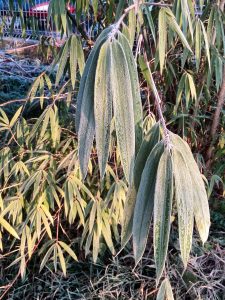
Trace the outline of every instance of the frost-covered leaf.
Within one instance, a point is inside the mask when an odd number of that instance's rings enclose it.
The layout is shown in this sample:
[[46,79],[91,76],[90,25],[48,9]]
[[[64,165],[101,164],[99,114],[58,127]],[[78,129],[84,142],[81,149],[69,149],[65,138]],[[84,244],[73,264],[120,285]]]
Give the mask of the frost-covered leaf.
[[121,157],[121,161],[126,179],[130,183],[132,183],[133,171],[135,155],[135,130],[133,106],[132,97],[132,92],[131,83],[127,60],[123,50],[119,42],[114,39],[111,46],[112,48],[112,68],[111,72],[113,97],[113,105],[115,120],[115,124],[118,144],[120,152]]
[[160,141],[153,149],[150,154],[148,158],[143,171],[135,205],[133,223],[133,241],[134,255],[136,264],[139,262],[144,252],[146,245],[152,216],[154,201],[154,196],[157,170],[160,158],[164,150],[164,144]]
[[101,178],[103,178],[109,153],[110,131],[111,122],[112,116],[112,87],[111,82],[112,80],[110,71],[112,67],[111,62],[111,50],[110,43],[106,42],[102,47],[99,56],[96,73],[95,81],[94,104],[95,123],[96,141],[100,172]]
[[137,153],[141,144],[143,136],[143,112],[141,99],[140,92],[139,80],[138,78],[137,67],[131,48],[127,39],[122,33],[120,33],[118,39],[124,51],[128,65],[131,83],[132,92],[133,100],[133,110],[134,114],[135,130],[135,145],[136,153]]
[[94,110],[94,93],[95,75],[98,58],[100,50],[102,45],[106,40],[112,28],[109,27],[103,31],[98,38],[93,49],[89,56],[81,79],[80,86],[77,98],[76,124],[76,128],[78,132],[79,154],[79,159],[82,175],[84,179],[87,173],[88,163],[90,155],[93,142],[95,129]]
[[192,183],[193,197],[193,202],[194,216],[197,228],[201,238],[202,242],[205,243],[208,237],[210,224],[210,217],[208,199],[203,179],[197,164],[194,158],[190,148],[188,144],[181,138],[177,135],[171,133],[171,138],[174,145],[178,150],[182,153],[188,167],[190,174]]
[[174,300],[172,289],[171,285],[168,279],[166,279],[168,278],[164,279],[160,286],[157,296],[156,300]]
[[179,239],[181,255],[182,260],[185,268],[186,268],[189,257],[190,252],[192,245],[193,223],[194,222],[193,207],[193,188],[191,179],[188,167],[184,158],[181,152],[175,148],[172,149],[174,176],[175,197],[178,214]]
[[165,149],[165,150],[160,159],[158,168],[157,173],[156,184],[154,198],[154,254],[156,265],[157,282],[159,280],[163,271],[165,264],[166,257],[168,248],[170,229],[170,221],[172,208],[173,192],[173,175],[172,160],[171,155],[169,150]]

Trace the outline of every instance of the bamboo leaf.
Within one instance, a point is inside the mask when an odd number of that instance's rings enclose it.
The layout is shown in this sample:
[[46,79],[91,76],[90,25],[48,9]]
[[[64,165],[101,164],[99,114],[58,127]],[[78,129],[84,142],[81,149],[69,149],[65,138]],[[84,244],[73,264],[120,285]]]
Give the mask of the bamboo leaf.
[[77,57],[79,69],[81,75],[83,74],[85,63],[84,54],[81,41],[79,40],[81,39],[77,39]]
[[20,115],[23,108],[23,106],[20,106],[22,107],[18,107],[20,108],[18,109],[13,117],[10,122],[9,126],[12,128],[16,122]]
[[192,52],[191,48],[188,42],[181,29],[177,23],[175,17],[172,12],[169,8],[165,8],[165,10],[167,14],[167,20],[168,26],[170,26],[177,34],[181,40],[184,46],[191,52]]
[[194,219],[193,216],[193,188],[191,179],[188,167],[184,158],[182,154],[174,148],[172,150],[173,163],[174,173],[175,197],[178,214],[179,238],[181,257],[185,268],[186,268],[192,244],[193,224]]
[[153,21],[151,11],[150,13],[149,8],[146,4],[145,8],[145,12],[147,17],[149,27],[151,31],[154,42],[156,45],[156,39],[155,26]]
[[158,22],[159,34],[158,49],[159,53],[160,69],[160,70],[161,75],[164,67],[166,54],[167,36],[167,19],[166,10],[163,8],[161,8],[159,12]]
[[20,238],[14,228],[4,219],[0,216],[0,225],[2,225],[6,231],[7,231],[13,236],[17,239],[21,239]]
[[157,173],[156,183],[154,197],[154,254],[156,265],[157,283],[160,280],[165,264],[166,257],[168,248],[170,229],[170,221],[172,208],[173,192],[173,176],[172,159],[169,150],[165,150],[160,159],[158,168]]
[[58,243],[57,245],[58,255],[60,263],[64,276],[66,277],[66,265],[62,250],[60,246],[59,245]]
[[196,23],[195,34],[195,51],[196,61],[196,65],[197,71],[199,70],[201,55],[201,25],[199,20],[198,19]]
[[95,126],[94,117],[94,88],[96,67],[99,54],[102,45],[106,40],[112,28],[110,27],[102,32],[98,38],[92,51],[88,58],[81,80],[77,100],[76,123],[76,127],[78,131],[78,152],[80,165],[83,179],[85,178],[87,173],[88,163],[90,155],[94,137]]
[[70,54],[70,73],[71,81],[73,89],[75,88],[76,79],[77,57],[77,39],[75,35],[72,35],[71,39]]
[[159,141],[160,136],[159,123],[155,124],[144,138],[143,140],[135,161],[134,172],[134,181],[131,187],[129,187],[126,200],[124,207],[125,212],[122,227],[122,249],[126,245],[132,235],[133,217],[137,193],[141,179],[141,176],[147,159],[149,155],[154,147]]
[[132,100],[132,91],[130,78],[128,66],[124,52],[120,44],[114,39],[111,46],[112,48],[112,68],[111,72],[113,96],[113,104],[115,119],[115,123],[118,145],[121,157],[121,161],[123,168],[126,180],[130,183],[132,182],[134,162],[135,156],[135,130],[133,106]]
[[193,203],[194,215],[196,223],[197,228],[201,238],[202,242],[205,243],[208,237],[210,224],[210,217],[208,199],[203,179],[196,162],[193,156],[190,148],[186,142],[177,135],[171,133],[171,138],[174,145],[183,155],[189,170],[192,182],[193,188]]
[[99,56],[96,73],[95,80],[94,103],[95,126],[96,138],[96,143],[99,162],[100,173],[101,179],[104,177],[106,165],[108,159],[109,151],[110,135],[110,131],[112,115],[112,98],[111,73],[110,71],[112,66],[111,63],[111,49],[108,41],[102,47]]
[[209,69],[211,69],[211,62],[210,58],[209,43],[207,33],[205,29],[205,27],[202,21],[200,19],[200,22],[201,26],[204,39],[206,53],[208,61]]
[[139,81],[138,76],[137,67],[131,48],[127,39],[122,33],[120,33],[118,39],[124,51],[128,65],[129,72],[130,76],[132,92],[134,118],[135,128],[135,151],[137,155],[137,153],[141,144],[143,137],[143,112],[141,99]]
[[63,49],[62,54],[60,58],[58,69],[56,76],[56,80],[55,82],[56,86],[58,85],[63,75],[68,59],[69,44],[70,40],[68,40],[65,44]]
[[174,300],[172,289],[171,285],[168,279],[166,279],[168,278],[164,279],[160,286],[157,296],[156,300]]
[[76,261],[78,260],[76,254],[74,252],[68,245],[61,241],[58,242],[61,247]]
[[164,144],[160,141],[153,149],[149,155],[147,160],[143,171],[135,205],[133,223],[133,242],[134,254],[136,265],[140,260],[144,252],[146,245],[152,216],[154,201],[154,197],[156,178],[156,174],[160,158],[163,152],[164,148]]

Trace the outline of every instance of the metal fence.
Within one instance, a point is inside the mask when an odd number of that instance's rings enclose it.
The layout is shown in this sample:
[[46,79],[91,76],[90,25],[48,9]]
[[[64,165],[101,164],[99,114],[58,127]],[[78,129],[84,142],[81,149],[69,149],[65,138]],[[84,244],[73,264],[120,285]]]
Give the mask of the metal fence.
[[18,37],[36,37],[41,35],[55,37],[60,37],[60,33],[56,32],[56,31],[53,25],[53,21],[51,19],[48,23],[48,7],[50,1],[42,0],[33,0],[31,5],[26,1],[20,1],[21,5],[20,6],[19,1],[0,0],[0,31],[3,36],[8,36],[10,35]]

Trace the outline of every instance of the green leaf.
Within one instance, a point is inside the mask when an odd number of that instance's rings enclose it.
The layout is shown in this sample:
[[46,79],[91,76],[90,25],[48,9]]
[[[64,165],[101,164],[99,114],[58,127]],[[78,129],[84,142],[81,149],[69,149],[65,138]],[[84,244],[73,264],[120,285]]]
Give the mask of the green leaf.
[[64,276],[66,277],[66,265],[62,250],[60,246],[59,245],[58,243],[57,245],[58,255],[60,263]]
[[111,48],[109,42],[106,42],[102,47],[99,56],[95,78],[94,104],[95,126],[97,151],[99,163],[100,173],[101,179],[104,177],[106,165],[108,158],[109,154],[110,132],[111,123],[112,115],[112,89],[111,82],[112,80],[110,71],[112,67],[111,62]]
[[193,216],[193,188],[189,170],[187,166],[186,162],[181,152],[174,148],[172,150],[173,163],[174,175],[175,195],[176,205],[178,212],[179,239],[181,255],[182,260],[185,268],[186,268],[192,244],[193,224],[194,219]]
[[143,137],[143,112],[141,98],[140,92],[140,88],[138,76],[137,67],[131,48],[127,39],[121,32],[118,37],[118,40],[122,47],[124,51],[128,65],[129,72],[130,76],[132,92],[134,118],[135,128],[135,151],[137,155],[137,153],[141,144]]
[[208,61],[209,69],[211,69],[211,62],[210,57],[209,44],[208,37],[206,32],[205,27],[202,21],[200,19],[200,22],[201,26],[204,39],[205,44],[205,48]]
[[168,27],[169,25],[177,34],[181,40],[184,46],[191,52],[192,52],[191,48],[188,42],[181,29],[177,23],[175,17],[172,12],[169,8],[164,8],[166,12],[167,16]]
[[87,173],[88,163],[90,155],[93,142],[95,129],[94,114],[94,93],[95,75],[98,58],[101,47],[108,37],[109,34],[113,27],[109,27],[103,31],[98,38],[89,56],[81,79],[80,86],[77,98],[76,124],[76,128],[78,131],[78,152],[80,165],[83,179],[85,178]]
[[39,272],[41,272],[41,271],[45,266],[47,262],[48,262],[51,255],[55,247],[55,244],[53,244],[48,250],[45,255],[41,262],[40,268]]
[[77,39],[75,35],[72,35],[71,39],[70,54],[70,73],[71,81],[73,89],[75,88],[76,79],[77,57]]
[[136,201],[137,191],[133,183],[129,188],[124,206],[123,222],[122,226],[121,241],[121,248],[124,248],[130,239],[132,234],[133,219],[134,209]]
[[171,156],[170,151],[166,149],[162,155],[160,159],[158,168],[157,173],[156,183],[154,197],[154,255],[156,266],[157,281],[158,283],[162,275],[163,270],[165,266],[165,262],[168,248],[170,229],[170,222],[172,208],[173,192],[173,175],[172,160]]
[[83,74],[85,63],[84,54],[81,41],[79,40],[81,39],[77,39],[77,57],[79,69],[81,75]]
[[159,53],[160,69],[160,70],[161,75],[164,67],[166,54],[167,36],[167,19],[166,10],[163,8],[161,8],[159,12],[158,22],[159,34],[158,49]]
[[166,279],[168,278],[164,279],[160,286],[159,291],[158,291],[156,300],[174,300],[172,289],[171,285],[168,279]]
[[156,45],[156,39],[155,26],[153,21],[151,11],[150,13],[149,8],[147,5],[143,7],[146,9],[144,10],[146,14],[148,22],[149,27],[151,31],[154,42]]
[[196,61],[196,65],[197,71],[199,70],[201,55],[201,25],[199,20],[198,19],[196,23],[195,34],[195,51]]
[[196,88],[194,82],[193,76],[191,74],[187,73],[187,75],[189,83],[190,90],[192,99],[195,99],[196,101],[197,97]]
[[178,88],[177,90],[176,105],[175,110],[177,110],[180,103],[181,99],[185,84],[186,76],[187,78],[187,73],[185,72],[182,76],[179,82]]
[[134,182],[129,188],[127,195],[126,201],[124,205],[124,211],[126,212],[124,215],[122,227],[122,249],[126,245],[132,235],[133,217],[137,193],[141,179],[141,176],[147,159],[149,155],[154,147],[159,141],[160,136],[159,123],[155,124],[144,138],[143,140],[135,161],[134,172]]
[[142,173],[149,155],[157,143],[159,142],[160,138],[160,128],[159,123],[156,123],[149,131],[146,135],[145,135],[138,153],[135,161],[134,174],[134,183],[137,190],[138,190],[140,184]]
[[12,128],[16,122],[21,113],[21,112],[23,108],[23,106],[20,106],[22,107],[18,107],[20,108],[18,109],[13,117],[10,122],[9,126]]
[[121,157],[121,161],[125,176],[126,180],[131,184],[132,183],[133,171],[135,155],[135,132],[134,115],[132,97],[132,90],[130,77],[127,60],[123,50],[119,42],[114,39],[111,46],[112,48],[112,68],[111,72],[113,97],[113,105],[114,111],[116,132],[118,145]]
[[39,212],[44,225],[46,231],[50,239],[52,239],[52,235],[50,227],[46,216],[42,209],[40,209]]
[[136,265],[140,260],[144,252],[146,245],[152,216],[154,201],[154,196],[156,180],[156,174],[160,158],[164,150],[164,144],[161,142],[154,147],[149,156],[145,165],[142,175],[135,206],[133,222],[133,242],[134,254]]
[[197,164],[194,158],[190,148],[186,142],[181,138],[177,135],[171,133],[172,142],[177,149],[182,153],[188,167],[192,181],[193,199],[194,218],[195,218],[197,228],[201,238],[202,242],[205,243],[208,237],[210,224],[210,215],[209,208],[208,199],[203,179]]
[[68,245],[61,241],[58,242],[61,247],[76,261],[78,260],[76,254],[74,252]]
[[13,236],[17,239],[21,239],[20,238],[14,228],[4,219],[0,216],[0,225],[2,225],[5,229],[6,230]]
[[107,219],[107,221],[102,223],[102,234],[109,249],[113,255],[115,255],[115,251],[114,246],[112,240],[111,232],[110,227],[108,221]]
[[59,63],[58,70],[56,76],[56,80],[55,82],[56,86],[59,84],[60,80],[62,77],[67,63],[68,59],[69,46],[70,40],[68,40],[63,47],[62,55],[61,55]]

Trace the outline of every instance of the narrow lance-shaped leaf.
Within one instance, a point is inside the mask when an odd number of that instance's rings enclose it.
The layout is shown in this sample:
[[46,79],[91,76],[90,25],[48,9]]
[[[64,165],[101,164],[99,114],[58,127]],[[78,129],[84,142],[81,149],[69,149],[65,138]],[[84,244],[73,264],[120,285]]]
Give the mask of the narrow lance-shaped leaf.
[[168,26],[170,26],[177,34],[181,40],[184,46],[191,52],[193,52],[192,51],[188,42],[181,29],[177,23],[175,17],[172,12],[169,8],[164,8],[166,12],[167,16],[167,20]]
[[71,39],[70,54],[70,73],[71,81],[73,89],[75,88],[76,79],[77,59],[77,39],[75,35],[72,35]]
[[109,42],[106,42],[102,47],[99,56],[98,62],[95,79],[94,107],[95,121],[96,143],[97,147],[97,151],[99,162],[100,172],[101,178],[103,178],[109,153],[110,132],[110,128],[112,116],[112,87],[111,82],[112,80],[110,71],[112,67],[111,62],[111,48]]
[[13,227],[4,219],[0,216],[0,225],[4,227],[6,231],[7,230],[11,235],[13,235],[15,238],[20,239],[17,233]]
[[88,164],[89,159],[93,142],[95,129],[94,112],[94,91],[95,75],[97,63],[98,58],[101,47],[108,37],[108,35],[112,28],[110,27],[102,32],[97,40],[95,45],[88,59],[81,79],[80,86],[77,98],[76,124],[76,128],[78,131],[78,148],[79,160],[83,179],[86,177]]
[[168,248],[170,229],[170,222],[172,206],[173,194],[173,175],[172,160],[171,156],[170,151],[166,149],[162,155],[158,166],[156,184],[154,198],[154,254],[156,266],[157,282],[160,280],[165,264],[166,257]]
[[135,153],[135,133],[133,105],[132,98],[132,91],[130,78],[128,66],[124,52],[121,46],[118,41],[114,40],[111,44],[112,50],[112,68],[111,72],[113,96],[113,104],[115,119],[115,124],[118,144],[120,152],[121,157],[121,161],[126,179],[130,184],[132,181],[133,172]]
[[196,223],[197,228],[201,238],[202,242],[205,243],[208,237],[210,224],[210,217],[208,199],[203,179],[200,172],[197,164],[194,158],[190,148],[186,142],[181,138],[177,135],[171,133],[171,138],[174,145],[183,155],[187,164],[191,177],[193,188],[193,203],[194,215]]
[[205,29],[205,27],[202,21],[200,19],[200,22],[201,26],[204,39],[205,44],[205,48],[208,61],[209,68],[211,71],[211,62],[210,58],[209,43],[207,33]]
[[143,255],[146,245],[152,216],[154,201],[154,197],[156,178],[156,174],[160,158],[164,150],[164,144],[160,141],[154,148],[151,152],[148,158],[143,171],[139,188],[136,201],[134,213],[133,224],[133,241],[134,255],[136,264],[139,262]]
[[56,87],[59,83],[61,78],[62,78],[68,59],[68,53],[70,41],[69,39],[65,44],[63,50],[59,63],[58,72],[57,70],[56,79],[56,83],[55,81]]
[[189,170],[182,154],[174,148],[172,150],[173,163],[174,175],[175,197],[178,214],[179,238],[181,257],[185,268],[186,268],[192,244],[193,224],[194,219],[193,212],[193,188]]
[[159,123],[156,123],[150,130],[143,140],[137,156],[135,161],[134,172],[134,179],[133,183],[129,188],[127,195],[127,197],[124,208],[125,213],[124,216],[122,228],[122,248],[124,247],[131,237],[132,233],[133,219],[134,209],[138,190],[141,179],[141,177],[146,161],[148,157],[155,145],[159,142],[160,134]]
[[172,289],[171,285],[168,279],[166,279],[168,278],[164,279],[160,286],[157,296],[156,300],[174,300]]
[[201,55],[201,27],[200,22],[198,19],[196,23],[195,34],[195,51],[196,61],[196,65],[197,71],[199,70]]
[[133,100],[133,110],[134,114],[135,130],[135,146],[136,154],[137,154],[143,138],[143,112],[141,99],[139,82],[137,70],[137,66],[129,43],[126,37],[121,33],[120,32],[118,39],[124,51],[128,65],[129,72],[130,76],[132,92]]
[[167,21],[166,10],[163,8],[161,8],[159,12],[158,22],[159,34],[158,50],[159,52],[160,69],[161,75],[162,73],[165,62],[166,51],[167,37]]

